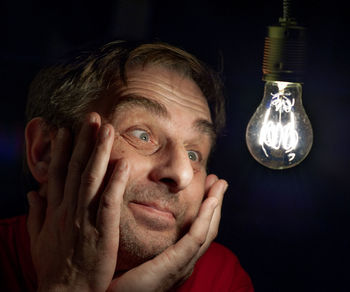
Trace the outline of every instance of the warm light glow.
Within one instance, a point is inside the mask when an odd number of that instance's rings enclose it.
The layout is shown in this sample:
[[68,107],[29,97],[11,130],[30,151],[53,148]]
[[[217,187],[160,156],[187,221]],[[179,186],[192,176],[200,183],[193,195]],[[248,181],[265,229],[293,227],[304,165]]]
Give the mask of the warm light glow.
[[[271,94],[272,96],[270,107],[266,112],[263,123],[260,133],[259,138],[259,142],[267,158],[269,156],[264,146],[265,145],[272,148],[276,150],[283,149],[288,155],[289,161],[292,161],[295,157],[295,153],[292,152],[296,147],[298,143],[298,134],[295,128],[295,117],[292,111],[295,101],[293,97],[290,101],[289,96],[292,94],[289,92],[285,93],[284,90],[287,86],[287,82],[277,82],[278,87],[279,91],[275,94]],[[271,110],[278,112],[279,116],[277,123],[269,119]],[[281,116],[283,112],[289,113],[290,117],[290,121],[283,125]]]
[[266,81],[264,96],[261,103],[248,123],[246,134],[246,139],[248,148],[253,157],[260,163],[272,169],[282,169],[292,167],[301,162],[307,155],[311,149],[313,138],[312,128],[309,120],[302,105],[301,94],[302,91],[300,83],[270,81]]

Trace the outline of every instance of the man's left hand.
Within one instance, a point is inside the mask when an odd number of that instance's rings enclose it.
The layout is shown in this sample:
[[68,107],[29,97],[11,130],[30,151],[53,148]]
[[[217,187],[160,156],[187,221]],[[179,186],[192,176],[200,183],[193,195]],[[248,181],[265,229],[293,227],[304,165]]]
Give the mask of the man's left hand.
[[178,287],[190,276],[198,259],[203,255],[217,235],[221,214],[221,208],[224,194],[227,188],[227,182],[224,180],[220,180],[214,175],[209,175],[206,180],[207,197],[203,202],[197,216],[188,232],[175,244],[169,247],[163,252],[151,260],[127,272],[118,278],[113,280],[108,291],[126,291],[130,292],[137,291],[168,291]]

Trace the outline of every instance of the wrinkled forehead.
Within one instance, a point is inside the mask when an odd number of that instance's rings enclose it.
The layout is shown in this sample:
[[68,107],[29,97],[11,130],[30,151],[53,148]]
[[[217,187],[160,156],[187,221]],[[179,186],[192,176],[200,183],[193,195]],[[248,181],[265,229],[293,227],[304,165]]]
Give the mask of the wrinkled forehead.
[[186,111],[200,119],[206,120],[210,123],[212,123],[211,115],[207,101],[198,85],[186,74],[157,65],[147,65],[145,66],[138,66],[128,67],[125,72],[125,78],[118,79],[112,84],[108,88],[99,99],[94,102],[89,108],[90,111],[97,111],[108,120],[116,115],[116,111],[126,100],[139,99],[147,99],[158,102],[166,109],[171,109],[173,113]]
[[158,65],[147,65],[144,67],[137,66],[128,68],[126,72],[126,84],[123,86],[119,86],[116,94],[120,97],[128,95],[141,95],[147,98],[155,100],[162,103],[167,106],[181,110],[187,110],[192,111],[194,115],[198,115],[211,121],[211,117],[209,107],[207,101],[198,85],[186,73]]

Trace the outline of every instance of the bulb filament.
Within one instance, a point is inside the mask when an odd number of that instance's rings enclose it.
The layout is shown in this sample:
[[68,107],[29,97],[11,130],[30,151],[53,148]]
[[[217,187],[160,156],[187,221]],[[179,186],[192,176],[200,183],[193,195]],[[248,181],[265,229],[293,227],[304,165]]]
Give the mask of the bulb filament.
[[[298,143],[298,134],[295,128],[295,116],[292,110],[295,102],[294,97],[291,101],[288,97],[292,94],[289,92],[284,92],[284,85],[283,88],[279,88],[279,92],[275,94],[271,94],[272,96],[270,106],[266,112],[263,123],[260,133],[259,138],[259,142],[266,157],[270,157],[267,152],[265,146],[269,147],[275,150],[283,149],[288,156],[288,160],[291,161],[295,158],[295,153],[292,152],[296,147]],[[270,119],[271,109],[278,112],[278,121],[276,122]],[[289,122],[283,125],[282,120],[282,112],[289,113]]]

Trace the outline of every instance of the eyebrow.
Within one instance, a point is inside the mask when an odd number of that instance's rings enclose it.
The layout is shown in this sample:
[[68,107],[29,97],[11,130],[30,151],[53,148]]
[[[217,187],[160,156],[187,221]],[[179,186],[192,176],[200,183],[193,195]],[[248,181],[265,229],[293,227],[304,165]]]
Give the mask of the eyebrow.
[[[165,106],[158,102],[142,96],[129,94],[119,98],[114,108],[113,114],[117,114],[126,108],[131,108],[135,106],[141,107],[150,112],[162,118],[170,119],[170,115]],[[211,140],[211,144],[214,145],[216,138],[216,133],[214,125],[209,121],[205,119],[197,119],[194,123],[192,127],[201,133],[209,136]]]
[[207,135],[210,136],[211,141],[212,145],[214,145],[216,138],[216,133],[214,125],[212,123],[205,119],[199,119],[195,121],[194,126],[198,131]]

